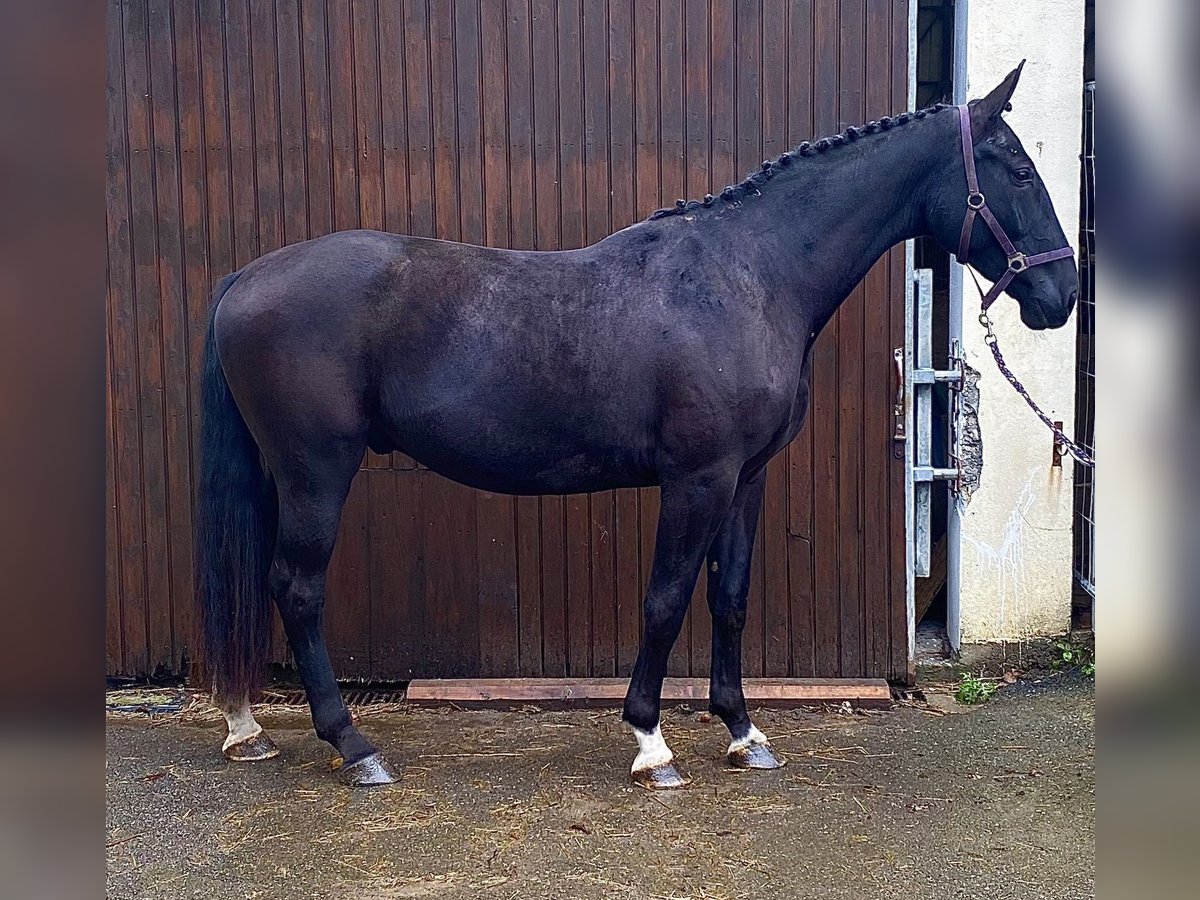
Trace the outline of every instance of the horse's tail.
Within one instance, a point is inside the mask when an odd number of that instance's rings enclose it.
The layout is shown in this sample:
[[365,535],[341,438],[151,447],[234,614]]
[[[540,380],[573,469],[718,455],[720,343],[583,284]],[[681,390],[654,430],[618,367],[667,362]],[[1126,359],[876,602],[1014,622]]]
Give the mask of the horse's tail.
[[234,273],[221,280],[214,293],[204,351],[201,412],[200,473],[196,503],[196,592],[202,624],[205,660],[216,694],[234,701],[253,694],[260,686],[270,644],[271,616],[266,580],[274,541],[275,521],[274,486],[263,467],[260,452],[232,396],[217,353],[214,324],[219,301],[241,273]]

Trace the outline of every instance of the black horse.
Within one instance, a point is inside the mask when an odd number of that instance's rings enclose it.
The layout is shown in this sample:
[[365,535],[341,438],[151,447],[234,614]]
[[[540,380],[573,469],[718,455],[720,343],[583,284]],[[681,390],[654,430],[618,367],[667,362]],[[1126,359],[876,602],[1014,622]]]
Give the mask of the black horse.
[[[405,452],[441,475],[488,491],[518,494],[569,493],[661,485],[661,511],[644,614],[644,633],[623,709],[640,745],[633,776],[650,787],[685,785],[659,730],[660,693],[667,665],[701,566],[706,564],[713,630],[710,706],[731,732],[730,762],[740,767],[771,768],[783,764],[748,717],[741,679],[741,645],[751,560],[767,462],[796,436],[808,408],[810,348],[840,303],[891,245],[923,234],[957,250],[968,194],[955,108],[938,105],[801,145],[717,196],[679,204],[583,249],[554,252],[510,251],[367,231],[343,232],[279,249],[226,278],[217,288],[205,354],[197,583],[217,701],[228,721],[227,758],[260,760],[278,753],[250,714],[249,701],[266,661],[271,596],[278,606],[319,735],[342,755],[344,778],[355,784],[384,783],[396,776],[352,722],[340,696],[321,629],[326,573],[344,500],[365,450]],[[980,186],[1013,242],[1030,254],[1067,244],[1050,199],[1017,137],[1001,118],[1018,80],[1020,68],[971,109],[970,123]],[[1079,285],[1072,259],[1022,271],[1008,286],[1029,328],[1060,327],[1069,318]],[[1009,262],[986,228],[976,226],[970,240],[970,263],[994,282]]]

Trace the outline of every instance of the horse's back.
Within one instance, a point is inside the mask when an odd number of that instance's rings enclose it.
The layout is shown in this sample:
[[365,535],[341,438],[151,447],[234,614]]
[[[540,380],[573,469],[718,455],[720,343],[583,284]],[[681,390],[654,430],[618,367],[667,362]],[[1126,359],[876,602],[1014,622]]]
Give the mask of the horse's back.
[[[279,249],[249,264],[221,301],[216,320],[219,355],[235,397],[268,455],[274,434],[291,443],[297,430],[319,441],[319,431],[370,442],[377,449],[402,449],[431,467],[468,482],[511,490],[563,489],[590,479],[647,478],[644,454],[654,382],[626,338],[634,324],[604,308],[605,280],[594,253],[508,251],[377,232],[351,230]],[[565,457],[575,457],[567,469],[554,474]]]

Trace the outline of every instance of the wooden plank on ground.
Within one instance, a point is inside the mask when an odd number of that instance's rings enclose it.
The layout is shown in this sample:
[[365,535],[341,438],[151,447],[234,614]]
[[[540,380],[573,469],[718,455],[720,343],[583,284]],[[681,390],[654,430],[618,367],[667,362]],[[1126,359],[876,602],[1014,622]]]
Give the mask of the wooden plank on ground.
[[[629,681],[619,678],[529,678],[525,679],[425,679],[411,681],[406,695],[409,703],[425,706],[444,705],[499,707],[533,704],[543,707],[576,706],[601,707],[619,706],[624,698]],[[848,702],[856,706],[888,706],[891,702],[890,686],[882,679],[824,678],[755,678],[745,680],[744,689],[750,706],[788,707]],[[699,678],[666,678],[663,690],[663,703],[704,703],[708,696],[708,680]]]

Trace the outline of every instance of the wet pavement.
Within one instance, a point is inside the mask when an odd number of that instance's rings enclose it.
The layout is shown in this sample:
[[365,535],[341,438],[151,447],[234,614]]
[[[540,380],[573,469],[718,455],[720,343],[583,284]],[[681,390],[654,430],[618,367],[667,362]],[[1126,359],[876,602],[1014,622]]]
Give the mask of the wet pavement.
[[987,704],[967,708],[932,688],[929,702],[884,711],[761,711],[754,719],[791,763],[776,772],[732,772],[721,764],[728,737],[719,722],[683,709],[666,714],[662,731],[694,784],[682,792],[652,794],[628,783],[628,770],[636,746],[614,711],[475,711],[364,707],[356,712],[363,729],[406,774],[400,785],[363,791],[343,787],[330,769],[330,753],[297,710],[272,706],[259,717],[282,751],[278,759],[252,764],[226,764],[219,751],[225,730],[211,709],[197,705],[176,716],[109,715],[107,725],[107,896],[112,900],[192,898],[499,898],[894,898],[1089,898],[1094,896],[1094,689],[1091,681],[1068,675],[1007,685]]

